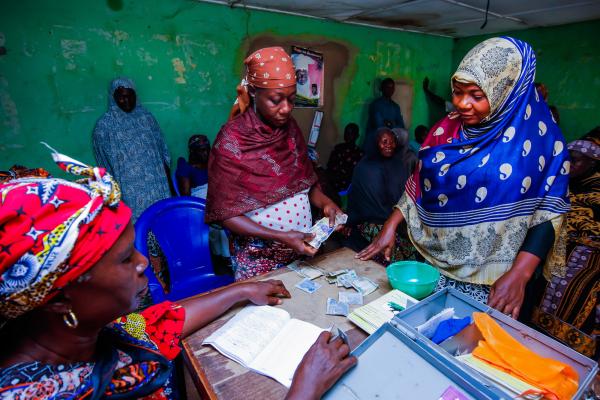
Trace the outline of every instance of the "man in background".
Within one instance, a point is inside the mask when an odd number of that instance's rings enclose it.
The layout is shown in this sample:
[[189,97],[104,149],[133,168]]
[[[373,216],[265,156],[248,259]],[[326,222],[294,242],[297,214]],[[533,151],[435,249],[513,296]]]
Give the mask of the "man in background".
[[97,122],[92,135],[93,149],[97,163],[106,169],[117,181],[121,187],[123,200],[132,208],[134,222],[143,211],[155,202],[171,196],[169,172],[170,156],[158,123],[151,113],[137,103],[137,96],[133,82],[127,78],[117,78],[111,82],[109,93],[109,109]]
[[369,107],[369,111],[366,136],[363,144],[363,148],[368,156],[377,152],[375,136],[378,129],[382,127],[387,127],[391,129],[398,128],[405,128],[400,106],[391,99],[395,91],[395,83],[393,79],[389,78],[385,78],[381,83],[380,89],[382,96],[373,101]]

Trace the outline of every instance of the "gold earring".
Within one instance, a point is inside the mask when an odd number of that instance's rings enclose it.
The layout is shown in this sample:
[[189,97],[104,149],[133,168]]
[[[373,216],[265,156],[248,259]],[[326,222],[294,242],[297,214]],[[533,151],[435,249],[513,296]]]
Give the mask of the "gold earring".
[[71,309],[67,314],[63,314],[63,320],[67,327],[73,329],[77,328],[78,324],[78,320],[75,314]]

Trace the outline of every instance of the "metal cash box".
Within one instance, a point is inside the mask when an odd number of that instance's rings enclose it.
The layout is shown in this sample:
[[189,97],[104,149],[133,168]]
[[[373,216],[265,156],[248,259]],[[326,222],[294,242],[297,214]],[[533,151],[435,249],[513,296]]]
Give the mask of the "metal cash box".
[[542,356],[552,358],[572,366],[579,373],[579,387],[574,399],[582,399],[598,371],[597,363],[562,344],[483,304],[476,301],[452,288],[446,288],[401,312],[371,335],[352,352],[359,360],[358,364],[336,383],[324,398],[329,399],[379,399],[404,399],[435,400],[442,399],[443,394],[450,386],[467,399],[509,399],[513,397],[471,368],[457,360],[442,348],[417,332],[415,328],[445,308],[454,307],[456,318],[471,316],[473,312],[486,312],[499,323],[501,327],[526,346]]

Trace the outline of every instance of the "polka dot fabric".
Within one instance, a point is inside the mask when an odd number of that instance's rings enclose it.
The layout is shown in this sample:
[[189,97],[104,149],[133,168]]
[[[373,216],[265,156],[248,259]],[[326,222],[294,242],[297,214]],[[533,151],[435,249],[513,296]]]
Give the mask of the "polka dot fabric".
[[292,230],[305,232],[309,230],[312,225],[312,219],[307,189],[295,195],[275,204],[249,212],[245,215],[258,224],[277,231],[288,231]]

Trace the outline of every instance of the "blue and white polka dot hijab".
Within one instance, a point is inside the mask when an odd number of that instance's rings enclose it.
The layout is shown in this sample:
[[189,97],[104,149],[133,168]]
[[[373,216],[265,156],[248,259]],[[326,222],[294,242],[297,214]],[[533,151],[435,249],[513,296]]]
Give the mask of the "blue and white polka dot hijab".
[[[420,173],[421,195],[417,202],[422,209],[422,216],[425,223],[433,226],[459,226],[481,222],[502,220],[516,216],[530,215],[539,209],[561,214],[568,210],[567,192],[569,168],[568,153],[563,136],[547,105],[535,89],[534,84],[536,59],[533,50],[527,43],[508,37],[487,39],[470,51],[460,64],[452,79],[477,84],[485,93],[490,103],[491,113],[481,124],[473,127],[461,126],[452,141],[423,150],[419,154],[422,164]],[[461,218],[457,218],[456,212],[461,213]]]
[[508,37],[488,39],[476,46],[464,58],[452,78],[460,82],[477,84],[485,94],[490,104],[490,114],[478,126],[465,126],[456,115],[449,115],[432,128],[419,154],[419,165],[407,182],[406,193],[397,205],[404,215],[408,225],[410,238],[426,260],[440,268],[445,275],[463,281],[489,285],[510,268],[524,240],[529,228],[547,221],[552,221],[556,233],[555,250],[547,257],[560,268],[565,267],[560,260],[559,238],[565,214],[569,210],[568,189],[569,168],[568,152],[564,139],[545,102],[535,89],[534,84],[536,60],[531,46],[524,42]]

